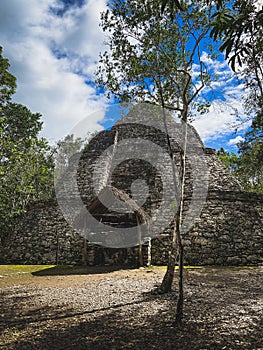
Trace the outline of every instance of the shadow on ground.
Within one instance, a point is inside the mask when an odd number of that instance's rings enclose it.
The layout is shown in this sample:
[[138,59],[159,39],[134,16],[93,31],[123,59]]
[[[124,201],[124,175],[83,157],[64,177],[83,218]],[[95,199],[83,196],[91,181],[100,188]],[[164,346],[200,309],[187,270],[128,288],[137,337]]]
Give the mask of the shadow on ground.
[[[165,313],[162,315],[156,315],[145,317],[141,323],[134,322],[136,315],[130,313],[126,316],[119,310],[114,310],[105,315],[99,316],[91,320],[85,319],[84,315],[80,315],[78,320],[74,319],[72,325],[72,319],[62,324],[58,322],[53,323],[47,322],[41,325],[41,329],[31,325],[33,334],[25,338],[8,344],[1,349],[29,350],[33,349],[50,350],[68,350],[72,349],[85,350],[89,349],[94,350],[104,350],[123,349],[146,350],[151,349],[182,350],[229,349],[227,350],[262,349],[262,342],[260,341],[262,326],[257,321],[250,330],[244,334],[243,329],[234,334],[227,329],[223,329],[219,333],[215,322],[209,325],[202,322],[197,323],[193,320],[186,318],[184,326],[180,329],[175,329],[170,327],[170,316]],[[45,310],[36,310],[36,312],[45,312]],[[57,321],[62,320],[58,316]]]
[[[261,271],[256,269],[251,271],[230,271],[215,275],[212,271],[207,274],[195,271],[187,271],[185,275],[185,315],[183,327],[179,329],[171,328],[171,324],[176,296],[175,292],[164,295],[153,295],[149,293],[137,293],[137,300],[113,305],[100,306],[101,291],[99,292],[96,307],[82,312],[76,303],[71,309],[68,305],[56,305],[51,298],[49,303],[40,307],[37,300],[45,290],[37,288],[32,292],[25,288],[17,286],[13,289],[7,288],[2,295],[2,322],[1,326],[3,343],[1,350],[31,350],[35,349],[46,350],[119,350],[123,349],[146,350],[156,349],[163,350],[262,350],[262,276]],[[31,294],[30,308],[25,308]],[[60,295],[63,301],[63,288]],[[86,286],[80,292],[85,293]],[[116,286],[112,286],[113,293]],[[46,292],[50,294],[50,287]],[[37,299],[34,303],[33,296]]]
[[122,270],[136,269],[137,267],[130,265],[122,265],[106,266],[98,265],[96,266],[56,266],[45,269],[39,271],[33,272],[32,273],[33,276],[48,276],[75,275],[79,275],[100,274],[110,273],[112,272]]

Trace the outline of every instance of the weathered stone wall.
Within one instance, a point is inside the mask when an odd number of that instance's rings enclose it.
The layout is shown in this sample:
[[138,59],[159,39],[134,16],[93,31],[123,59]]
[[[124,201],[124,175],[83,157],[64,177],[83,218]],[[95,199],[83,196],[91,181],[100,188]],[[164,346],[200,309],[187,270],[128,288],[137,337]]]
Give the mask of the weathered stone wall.
[[28,212],[21,220],[21,224],[12,235],[4,250],[3,259],[5,263],[43,264],[78,264],[82,262],[82,247],[83,243],[81,237],[72,230],[65,220],[57,205],[53,202],[38,203],[29,208]]
[[[257,265],[263,263],[263,234],[262,230],[263,214],[263,196],[255,193],[211,191],[208,196],[207,200],[200,217],[190,231],[183,238],[185,249],[185,264],[192,265]],[[39,204],[31,208],[21,224],[20,229],[13,236],[9,243],[5,248],[2,258],[2,262],[9,263],[48,264],[83,264],[83,240],[65,221],[57,205],[53,203]],[[110,249],[88,244],[87,249],[88,261],[89,265],[122,263],[136,265],[138,261],[138,250],[133,248],[127,249]],[[166,263],[169,249],[167,234],[162,234],[153,239],[151,248],[152,264],[160,265]],[[144,246],[145,263],[147,260],[147,246]]]
[[[2,251],[0,263],[33,264],[84,264],[84,239],[71,228],[64,218],[57,204],[53,202],[37,203],[29,209],[27,214],[21,220],[21,224],[10,238],[5,247],[2,247]],[[125,249],[107,249],[102,247],[87,243],[87,262],[89,265],[108,264],[116,264],[120,263],[127,264],[136,264],[138,260],[138,253],[137,248]]]
[[[183,238],[185,250],[185,263],[191,265],[257,265],[263,263],[263,232],[262,228],[263,218],[263,196],[255,193],[213,191],[208,194],[206,203],[199,218],[193,227]],[[153,240],[152,247],[153,264],[159,264],[167,261],[168,241],[168,237],[160,235],[157,239]],[[163,249],[159,248],[163,245]]]

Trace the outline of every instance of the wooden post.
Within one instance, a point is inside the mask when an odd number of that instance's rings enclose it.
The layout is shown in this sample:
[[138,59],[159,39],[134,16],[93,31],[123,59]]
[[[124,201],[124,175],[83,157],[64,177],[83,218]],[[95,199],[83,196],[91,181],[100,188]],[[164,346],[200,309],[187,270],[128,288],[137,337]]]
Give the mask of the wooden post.
[[147,253],[147,265],[148,267],[151,266],[151,237],[148,237]]
[[57,228],[56,233],[56,258],[55,256],[56,261],[56,265],[58,265],[59,259],[60,241],[59,243],[59,231]]
[[139,267],[143,267],[144,263],[143,265],[143,260],[142,243],[141,230],[140,226],[140,222],[137,214],[135,214],[136,216],[137,225],[138,237],[138,243],[139,241],[138,250],[139,266]]
[[84,237],[83,239],[83,253],[82,255],[83,265],[86,266],[88,265],[88,261],[87,246],[87,241]]

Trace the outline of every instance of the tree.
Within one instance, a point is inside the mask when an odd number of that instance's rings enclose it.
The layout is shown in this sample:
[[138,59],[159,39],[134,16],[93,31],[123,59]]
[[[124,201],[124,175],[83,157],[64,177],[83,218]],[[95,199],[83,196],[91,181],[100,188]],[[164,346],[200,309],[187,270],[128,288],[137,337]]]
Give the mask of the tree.
[[8,60],[0,56],[1,85],[0,89],[1,93],[0,112],[0,189],[0,237],[3,243],[7,239],[21,213],[25,212],[27,206],[30,201],[49,198],[53,188],[53,162],[47,141],[43,138],[38,138],[38,134],[42,126],[40,119],[40,114],[33,114],[24,106],[11,102],[11,96],[15,91],[15,77],[8,72],[9,65]]
[[[97,74],[97,84],[107,92],[109,97],[112,95],[121,101],[141,101],[161,105],[163,109],[163,120],[167,136],[167,142],[170,153],[174,182],[176,184],[176,171],[168,134],[165,109],[172,110],[187,124],[194,111],[195,107],[201,109],[206,106],[206,102],[202,99],[198,101],[200,93],[204,87],[208,85],[211,79],[201,58],[202,48],[205,41],[209,50],[209,34],[211,19],[211,8],[204,2],[199,3],[199,7],[195,6],[193,2],[184,3],[184,11],[176,10],[171,14],[168,10],[161,15],[160,1],[156,0],[152,1],[131,0],[121,1],[115,0],[110,6],[110,10],[105,11],[101,17],[103,30],[110,33],[108,41],[109,50],[100,55],[100,64]],[[181,324],[183,313],[183,248],[180,230],[183,212],[185,165],[185,153],[187,137],[187,130],[185,129],[184,146],[181,155],[181,194],[174,220],[174,229],[171,239],[171,252],[167,270],[160,289],[164,293],[171,289],[176,261],[176,246],[178,247],[179,257],[179,293],[175,318],[175,324]]]
[[236,172],[239,179],[245,190],[250,191],[259,192],[263,193],[263,120],[260,114],[255,117],[252,123],[252,127],[245,135],[244,140],[239,143],[238,146],[239,157],[238,168]]
[[10,99],[13,94],[14,94],[16,86],[16,78],[8,71],[10,66],[9,63],[8,59],[2,57],[2,48],[0,45],[0,106],[1,106],[7,103]]
[[[176,8],[182,10],[180,11],[184,11],[184,1],[174,0],[161,0],[161,12],[163,13],[166,8],[169,7],[169,11],[172,12],[176,9]],[[214,0],[212,4],[216,6],[217,9],[220,9],[222,6],[224,2],[224,0]],[[209,0],[207,0],[206,3],[208,5],[210,4],[211,6],[211,1]]]
[[239,160],[238,156],[234,153],[233,152],[231,153],[227,152],[226,150],[221,147],[217,152],[218,157],[220,160],[225,166],[227,168],[235,175],[235,173],[238,167],[238,160]]
[[[255,44],[254,39],[262,43],[263,17],[263,7],[260,8],[260,2],[253,0],[227,0],[214,0],[216,1],[206,0],[207,5],[213,6],[215,11],[213,16],[214,20],[212,24],[211,37],[217,40],[221,40],[223,41],[219,49],[226,54],[226,59],[228,59],[233,69],[235,72],[236,62],[241,66],[246,60],[246,59],[251,53]],[[172,0],[161,0],[162,12],[167,8],[171,14],[178,9],[184,11],[184,1]],[[253,41],[247,39],[249,38]]]
[[223,40],[220,50],[226,54],[226,59],[229,59],[232,68],[235,72],[236,63],[240,66],[245,63],[248,57],[254,56],[256,47],[258,44],[262,45],[263,17],[263,8],[260,9],[257,1],[253,0],[246,1],[242,0],[237,0],[233,1],[224,2],[227,6],[221,6],[218,12],[215,13],[214,17],[213,28],[210,35],[216,40]]
[[69,165],[70,159],[74,154],[80,151],[83,145],[86,140],[79,137],[78,136],[75,140],[73,134],[69,135],[66,135],[64,139],[58,141],[56,146],[54,150],[55,172],[55,184],[57,181],[61,176]]
[[263,193],[263,154],[262,131],[262,126],[258,130],[255,125],[251,130],[246,133],[244,140],[237,144],[238,148],[238,156],[234,153],[230,153],[226,151],[222,148],[217,152],[219,158],[222,162],[231,172],[238,180],[243,188],[247,191],[252,192],[258,192]]
[[[102,29],[110,33],[108,44],[109,50],[100,55],[100,65],[97,72],[97,85],[103,88],[108,94],[108,98],[112,94],[121,101],[129,101],[133,100],[160,104],[163,98],[166,109],[178,112],[180,116],[185,118],[190,109],[185,110],[182,101],[186,99],[187,106],[193,105],[197,97],[205,85],[209,84],[209,76],[206,67],[201,59],[202,47],[204,40],[208,41],[210,9],[206,8],[199,9],[190,4],[185,12],[176,11],[174,21],[168,13],[161,18],[159,2],[157,0],[151,1],[116,1],[111,4],[111,10],[102,13],[101,22]],[[194,71],[194,67],[198,63],[197,71]],[[211,46],[206,49],[210,54]],[[194,72],[197,78],[192,80]]]

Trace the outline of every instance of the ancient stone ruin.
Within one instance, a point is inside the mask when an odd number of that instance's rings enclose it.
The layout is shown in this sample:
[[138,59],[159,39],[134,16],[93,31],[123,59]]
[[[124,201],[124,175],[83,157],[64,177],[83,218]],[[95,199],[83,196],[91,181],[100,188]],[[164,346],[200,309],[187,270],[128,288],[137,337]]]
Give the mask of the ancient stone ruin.
[[[156,163],[161,163],[163,167],[159,169],[152,164],[136,156],[136,147],[141,147],[137,141],[146,140],[146,144],[154,144],[168,153],[166,132],[157,124],[162,122],[161,118],[153,124],[147,122],[147,111],[141,108],[144,114],[144,123],[139,123],[133,118],[127,118],[115,124],[111,129],[99,133],[85,148],[81,154],[75,156],[57,192],[57,196],[48,202],[33,204],[22,219],[20,225],[2,250],[2,262],[7,263],[48,264],[86,264],[90,265],[103,264],[166,264],[168,254],[170,225],[151,237],[151,230],[157,230],[154,222],[147,226],[148,232],[138,232],[141,244],[122,246],[116,237],[116,249],[111,246],[112,234],[108,232],[103,236],[107,243],[107,233],[111,238],[105,248],[98,244],[101,234],[94,234],[93,244],[84,239],[77,233],[63,216],[60,203],[65,197],[69,203],[78,190],[84,210],[88,210],[95,219],[110,227],[109,231],[119,228],[123,235],[140,223],[150,222],[153,215],[159,223],[167,216],[168,210],[161,211],[164,188],[163,177],[172,170],[168,160],[161,159],[162,155],[156,152],[154,146],[144,150],[145,155],[154,155]],[[215,150],[206,148],[201,142],[198,135],[192,126],[188,126],[190,137],[201,144],[203,161],[208,170],[208,179],[203,179],[193,165],[194,156],[189,148],[186,159],[186,180],[184,210],[185,216],[188,216],[196,186],[207,181],[206,193],[201,193],[194,199],[197,206],[202,197],[206,196],[200,214],[194,218],[189,230],[183,233],[183,241],[185,249],[185,265],[261,265],[263,260],[262,230],[263,208],[263,195],[244,192],[238,182],[218,159]],[[110,192],[121,201],[129,202],[127,211],[123,212],[105,207],[102,202],[108,198]],[[169,135],[176,167],[180,164],[181,147],[175,136]],[[76,216],[73,209],[68,215],[72,215],[75,228],[92,230],[80,213]],[[128,156],[122,161],[124,140],[132,140],[135,158]],[[77,174],[76,186],[72,186],[74,173]],[[172,129],[172,122],[168,119],[168,130]],[[149,117],[152,121],[152,112]],[[145,201],[139,201],[145,197]]]

